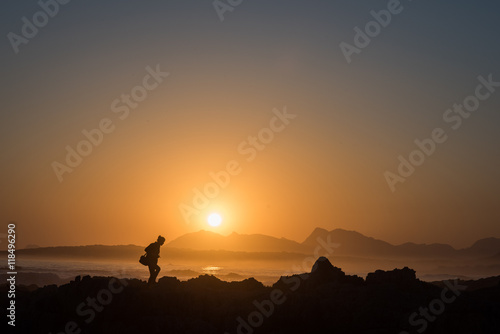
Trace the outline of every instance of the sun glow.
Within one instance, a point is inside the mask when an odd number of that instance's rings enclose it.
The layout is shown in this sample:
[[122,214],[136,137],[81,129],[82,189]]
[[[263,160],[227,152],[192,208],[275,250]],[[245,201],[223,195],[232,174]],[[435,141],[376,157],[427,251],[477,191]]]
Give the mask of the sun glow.
[[207,220],[209,225],[215,227],[219,226],[220,225],[222,221],[222,217],[217,213],[212,213],[208,216]]

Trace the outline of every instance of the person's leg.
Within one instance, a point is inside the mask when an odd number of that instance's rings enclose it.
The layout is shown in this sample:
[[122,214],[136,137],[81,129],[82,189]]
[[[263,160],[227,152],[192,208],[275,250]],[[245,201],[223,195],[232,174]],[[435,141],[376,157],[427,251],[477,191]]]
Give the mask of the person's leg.
[[161,269],[160,268],[156,263],[153,268],[153,274],[151,274],[151,276],[154,284],[154,282],[155,282],[158,275]]
[[150,285],[155,282],[156,277],[154,273],[155,273],[155,266],[153,265],[149,265],[148,268],[149,268],[150,276],[148,281],[148,285]]

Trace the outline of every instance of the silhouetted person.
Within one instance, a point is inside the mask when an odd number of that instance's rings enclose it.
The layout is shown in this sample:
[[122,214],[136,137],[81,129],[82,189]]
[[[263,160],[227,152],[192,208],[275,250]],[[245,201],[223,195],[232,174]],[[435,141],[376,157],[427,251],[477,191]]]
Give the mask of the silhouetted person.
[[148,285],[152,285],[156,281],[156,277],[157,277],[161,269],[158,265],[158,260],[160,251],[160,247],[165,243],[165,238],[159,235],[157,241],[152,243],[147,247],[145,249],[147,260],[148,265],[150,273],[150,277],[148,281]]

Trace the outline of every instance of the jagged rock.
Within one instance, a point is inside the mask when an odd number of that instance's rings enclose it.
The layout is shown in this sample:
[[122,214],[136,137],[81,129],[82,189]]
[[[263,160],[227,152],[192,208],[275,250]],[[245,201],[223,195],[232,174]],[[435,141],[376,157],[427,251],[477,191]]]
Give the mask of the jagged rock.
[[175,277],[162,276],[158,281],[158,285],[165,288],[173,288],[177,287],[182,283]]
[[[431,301],[441,297],[442,288],[417,280],[414,271],[408,268],[370,273],[365,282],[362,278],[347,275],[325,258],[319,258],[310,274],[286,276],[269,288],[254,279],[249,279],[239,282],[224,282],[208,274],[183,282],[174,277],[161,277],[156,285],[148,287],[146,282],[135,279],[125,279],[122,290],[116,283],[112,286],[111,299],[108,291],[111,283],[118,282],[114,277],[86,277],[61,286],[46,286],[33,291],[21,288],[16,291],[16,308],[18,319],[24,319],[16,324],[16,333],[63,333],[68,321],[75,321],[81,334],[97,334],[113,332],[124,334],[146,333],[150,334],[171,333],[384,333],[416,332],[408,320],[410,315],[424,307],[429,307]],[[475,332],[488,333],[500,333],[500,288],[491,286],[487,288],[464,292],[429,324],[425,334],[452,332],[458,334]],[[98,306],[91,321],[89,301]],[[8,286],[4,283],[0,288],[0,294],[6,295]],[[409,288],[404,284],[415,284],[419,289]],[[77,310],[84,302],[85,308]]]
[[345,279],[346,275],[341,269],[332,265],[329,260],[325,257],[320,257],[313,266],[311,270],[311,280],[315,280],[319,283],[320,282],[342,281]]
[[391,271],[387,271],[377,270],[374,272],[368,274],[366,278],[366,284],[380,284],[402,286],[406,286],[415,284],[420,281],[416,277],[416,273],[414,270],[407,267],[402,268],[404,269],[395,269]]

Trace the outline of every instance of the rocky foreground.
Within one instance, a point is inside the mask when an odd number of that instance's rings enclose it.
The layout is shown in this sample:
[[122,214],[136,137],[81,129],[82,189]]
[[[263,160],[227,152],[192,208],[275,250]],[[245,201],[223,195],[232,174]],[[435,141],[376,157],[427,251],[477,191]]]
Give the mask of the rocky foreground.
[[[18,287],[16,291],[15,331],[4,319],[3,326],[11,333],[50,333],[54,334],[103,333],[221,333],[469,333],[500,333],[500,276],[481,281],[465,282],[453,280],[431,284],[416,279],[415,271],[407,268],[371,273],[365,278],[347,275],[324,258],[319,258],[310,273],[283,277],[270,288],[251,278],[238,282],[224,282],[208,274],[183,282],[174,277],[163,277],[152,287],[137,279],[120,279],[109,277],[78,277],[70,283],[60,286],[52,285],[41,288]],[[8,285],[0,287],[2,295],[7,295]],[[3,303],[4,310],[10,305]]]

